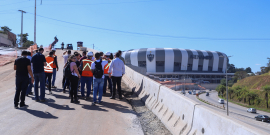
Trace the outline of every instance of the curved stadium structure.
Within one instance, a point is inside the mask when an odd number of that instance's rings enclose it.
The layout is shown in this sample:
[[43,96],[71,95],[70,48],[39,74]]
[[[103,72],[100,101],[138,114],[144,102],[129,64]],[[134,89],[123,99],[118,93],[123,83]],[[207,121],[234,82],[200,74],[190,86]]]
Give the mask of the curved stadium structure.
[[[200,80],[208,81],[212,83],[219,83],[221,79],[225,77],[227,58],[226,54],[219,52],[215,51],[195,50],[189,49],[167,48],[142,48],[140,49],[131,50],[123,52],[122,56],[125,60],[127,66],[137,67],[145,69],[147,75],[155,75],[160,77],[158,78],[172,78],[172,75],[174,79],[181,78],[181,76],[186,75],[190,78],[195,82],[197,78],[204,78]],[[228,74],[231,76],[232,74]]]

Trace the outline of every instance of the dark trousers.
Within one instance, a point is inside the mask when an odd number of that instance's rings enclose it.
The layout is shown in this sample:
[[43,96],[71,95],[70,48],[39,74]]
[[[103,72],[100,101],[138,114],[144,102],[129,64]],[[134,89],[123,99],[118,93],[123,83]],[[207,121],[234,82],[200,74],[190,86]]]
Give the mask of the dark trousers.
[[110,93],[112,96],[112,82],[111,78],[108,77],[110,76],[105,76],[104,79],[103,94],[107,94],[106,93],[107,82],[110,82],[108,83],[109,85]]
[[75,99],[76,100],[77,99],[77,95],[78,83],[79,78],[75,76],[71,75],[73,76],[70,78],[70,83],[71,87],[70,94],[71,100]]
[[25,98],[26,92],[29,82],[29,77],[27,76],[25,77],[16,77],[16,91],[14,99],[14,105],[17,106],[18,106],[19,100],[20,98],[21,100],[20,105],[24,105],[25,103]]
[[52,80],[51,82],[52,77],[52,73],[45,73],[45,84],[47,79],[48,79],[48,88],[50,92],[51,90],[51,84]]
[[116,77],[112,76],[111,78],[112,78],[113,87],[112,96],[115,97],[116,91],[116,86],[117,84],[117,88],[119,97],[122,97],[121,85],[121,81],[122,77]]

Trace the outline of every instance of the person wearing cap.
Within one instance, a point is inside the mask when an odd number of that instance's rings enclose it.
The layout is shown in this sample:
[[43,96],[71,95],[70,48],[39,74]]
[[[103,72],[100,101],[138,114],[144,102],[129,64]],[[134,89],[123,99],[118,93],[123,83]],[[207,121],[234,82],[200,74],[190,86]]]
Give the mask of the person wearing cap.
[[82,60],[82,61],[80,65],[80,67],[79,67],[82,72],[81,77],[81,95],[84,99],[85,96],[84,91],[85,93],[84,89],[86,83],[87,88],[87,92],[86,97],[89,98],[90,96],[91,89],[91,85],[93,81],[93,74],[91,70],[91,66],[93,62],[92,60],[93,54],[92,52],[88,52],[87,55],[87,59]]
[[82,55],[83,53],[83,57],[80,58],[79,61],[81,64],[82,60],[87,59],[87,55],[86,57],[87,52],[85,51],[83,51]]
[[52,88],[56,88],[55,84],[56,76],[56,72],[57,72],[59,68],[58,69],[57,55],[55,55],[56,51],[56,50],[54,47],[52,50],[54,59],[53,66],[52,82],[51,85],[52,83]]
[[108,73],[110,65],[111,65],[111,61],[113,58],[112,53],[108,52],[106,52],[105,55],[105,57],[104,57],[106,61],[107,61],[109,62],[105,65],[104,70],[104,82],[103,91],[103,95],[107,94],[106,93],[107,82],[109,83],[109,87],[111,96],[112,96],[112,82],[110,77],[109,79],[109,73]]
[[52,50],[46,58],[45,57],[46,61],[46,64],[48,65],[44,66],[45,78],[46,81],[48,78],[48,86],[47,86],[49,90],[49,93],[52,94],[51,89],[51,80],[53,73],[53,68],[55,57],[54,58],[54,53]]

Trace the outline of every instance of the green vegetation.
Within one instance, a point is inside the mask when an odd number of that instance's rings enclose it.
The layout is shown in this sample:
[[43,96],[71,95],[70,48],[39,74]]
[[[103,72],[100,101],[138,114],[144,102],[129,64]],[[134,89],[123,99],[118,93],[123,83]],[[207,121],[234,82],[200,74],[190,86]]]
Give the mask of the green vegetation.
[[[240,80],[240,78],[238,79],[236,83],[232,85],[228,83],[228,97],[230,102],[237,103],[237,104],[242,106],[256,108],[256,109],[265,111],[270,112],[270,108],[269,106],[270,100],[269,96],[270,92],[270,73],[269,73],[257,76],[251,76]],[[226,98],[226,80],[224,79],[220,81],[222,82],[221,83],[216,89],[220,98]]]

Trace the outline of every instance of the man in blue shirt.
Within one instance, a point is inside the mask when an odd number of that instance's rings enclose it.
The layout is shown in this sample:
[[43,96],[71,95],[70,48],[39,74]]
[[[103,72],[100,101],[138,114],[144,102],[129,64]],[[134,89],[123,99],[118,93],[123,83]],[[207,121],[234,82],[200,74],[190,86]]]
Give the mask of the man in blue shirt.
[[[48,65],[46,64],[46,60],[45,57],[42,53],[44,52],[44,50],[43,48],[39,48],[39,52],[35,54],[32,58],[31,63],[33,64],[33,68],[35,84],[34,88],[35,94],[35,100],[38,101],[40,100],[41,102],[45,102],[45,79],[44,66]],[[39,99],[38,87],[39,81],[40,83],[40,97]]]
[[122,77],[125,73],[125,68],[124,63],[120,58],[119,60],[120,54],[118,51],[116,54],[116,58],[112,61],[109,69],[109,77],[112,78],[113,87],[112,96],[109,98],[114,99],[115,99],[116,89],[116,84],[117,86],[118,91],[119,99],[122,99],[121,82]]

